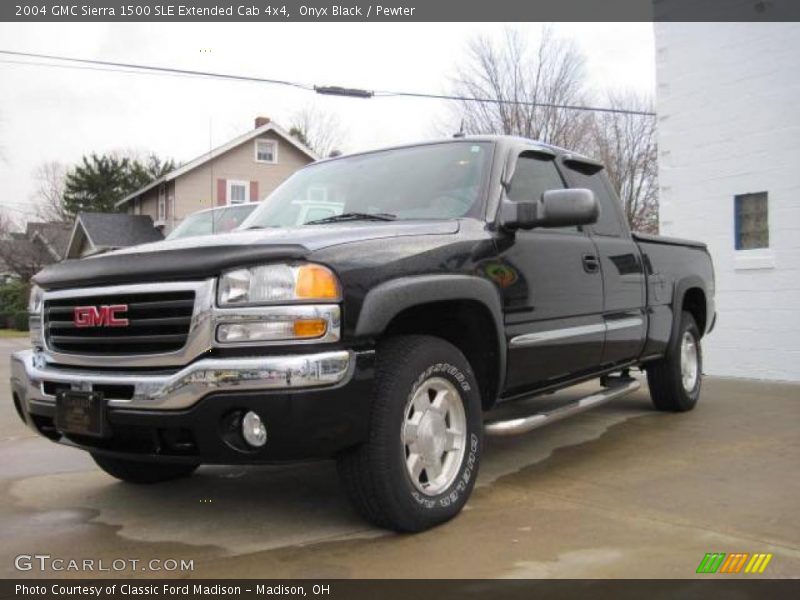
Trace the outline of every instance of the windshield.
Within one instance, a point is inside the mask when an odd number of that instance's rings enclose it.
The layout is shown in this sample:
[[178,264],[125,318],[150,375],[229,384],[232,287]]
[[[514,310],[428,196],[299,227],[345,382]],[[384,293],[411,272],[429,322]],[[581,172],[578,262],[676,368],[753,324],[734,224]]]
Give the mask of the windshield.
[[186,218],[165,238],[169,240],[231,231],[240,225],[256,208],[257,203],[226,207],[194,213]]
[[481,194],[489,171],[492,143],[459,141],[403,148],[353,156],[313,165],[297,172],[272,193],[243,224],[241,228],[296,226],[314,222],[319,224],[338,221],[337,216],[350,219],[368,218],[373,215],[394,219],[447,219],[479,215]]

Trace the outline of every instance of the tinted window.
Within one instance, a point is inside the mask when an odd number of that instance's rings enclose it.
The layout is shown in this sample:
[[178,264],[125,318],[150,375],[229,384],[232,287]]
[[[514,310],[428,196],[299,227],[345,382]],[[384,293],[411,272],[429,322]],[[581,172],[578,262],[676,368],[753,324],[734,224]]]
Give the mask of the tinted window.
[[507,196],[510,200],[516,202],[531,202],[539,200],[545,191],[553,189],[563,189],[564,185],[553,161],[529,155],[521,155],[518,159]]
[[595,234],[620,237],[623,233],[623,229],[619,219],[619,210],[615,204],[619,202],[602,170],[597,171],[597,167],[589,167],[593,172],[586,171],[581,168],[570,165],[565,174],[571,188],[584,188],[593,191],[600,205],[600,214],[597,222],[592,227]]
[[[545,191],[556,189],[563,189],[565,186],[552,158],[539,156],[532,154],[523,154],[518,159],[507,196],[513,202],[532,202],[540,199]],[[578,228],[574,226],[549,228],[549,230],[577,232]]]

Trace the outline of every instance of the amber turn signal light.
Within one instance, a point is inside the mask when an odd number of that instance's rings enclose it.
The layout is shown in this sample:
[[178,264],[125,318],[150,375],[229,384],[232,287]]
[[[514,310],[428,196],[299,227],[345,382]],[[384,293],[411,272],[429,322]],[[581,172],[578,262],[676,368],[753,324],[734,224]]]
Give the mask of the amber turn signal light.
[[307,264],[298,268],[296,276],[295,295],[297,299],[330,299],[335,300],[340,298],[340,290],[338,280],[331,270],[321,265],[313,264]]
[[324,335],[328,326],[324,319],[303,319],[301,320],[295,320],[293,324],[293,330],[295,338],[309,338],[320,337]]

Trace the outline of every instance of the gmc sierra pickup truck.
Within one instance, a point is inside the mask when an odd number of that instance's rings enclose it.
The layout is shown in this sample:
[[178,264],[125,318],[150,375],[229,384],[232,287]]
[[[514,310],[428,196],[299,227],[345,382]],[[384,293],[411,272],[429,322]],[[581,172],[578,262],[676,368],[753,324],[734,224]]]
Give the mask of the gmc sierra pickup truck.
[[[522,433],[637,389],[631,368],[646,370],[652,402],[661,411],[689,411],[699,399],[702,378],[701,341],[715,321],[713,269],[706,247],[700,243],[631,233],[602,165],[583,156],[525,139],[498,136],[460,138],[357,154],[314,163],[293,174],[233,233],[155,243],[47,267],[36,276],[30,299],[31,348],[12,357],[12,397],[21,418],[44,437],[89,451],[100,468],[125,482],[154,483],[190,475],[200,464],[252,464],[335,457],[345,490],[360,514],[374,524],[399,531],[420,531],[450,519],[462,509],[475,483],[485,436]],[[554,410],[503,420],[491,414],[501,404],[561,389],[598,378],[598,392]],[[321,215],[306,209],[311,201],[327,208]]]

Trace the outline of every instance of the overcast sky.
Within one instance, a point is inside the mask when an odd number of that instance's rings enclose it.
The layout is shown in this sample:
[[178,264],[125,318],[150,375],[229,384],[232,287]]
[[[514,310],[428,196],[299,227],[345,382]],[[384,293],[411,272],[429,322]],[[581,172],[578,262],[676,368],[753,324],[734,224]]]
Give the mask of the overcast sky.
[[[49,160],[72,164],[84,154],[128,149],[186,161],[253,127],[254,116],[263,115],[288,125],[294,111],[311,106],[336,114],[347,132],[344,149],[350,151],[434,137],[448,114],[447,102],[405,98],[359,99],[323,97],[288,87],[158,75],[136,75],[103,71],[36,67],[3,62],[10,59],[0,55],[0,205],[21,221],[31,212],[30,199],[36,185],[31,174],[38,165]],[[447,91],[448,82],[470,38],[478,34],[501,36],[504,24],[283,23],[274,24],[1,24],[0,49],[251,75],[322,85],[440,93]],[[570,23],[554,25],[558,34],[574,39],[585,53],[590,84],[594,89],[623,88],[652,93],[654,88],[654,49],[652,23]],[[514,24],[537,42],[541,24]]]

